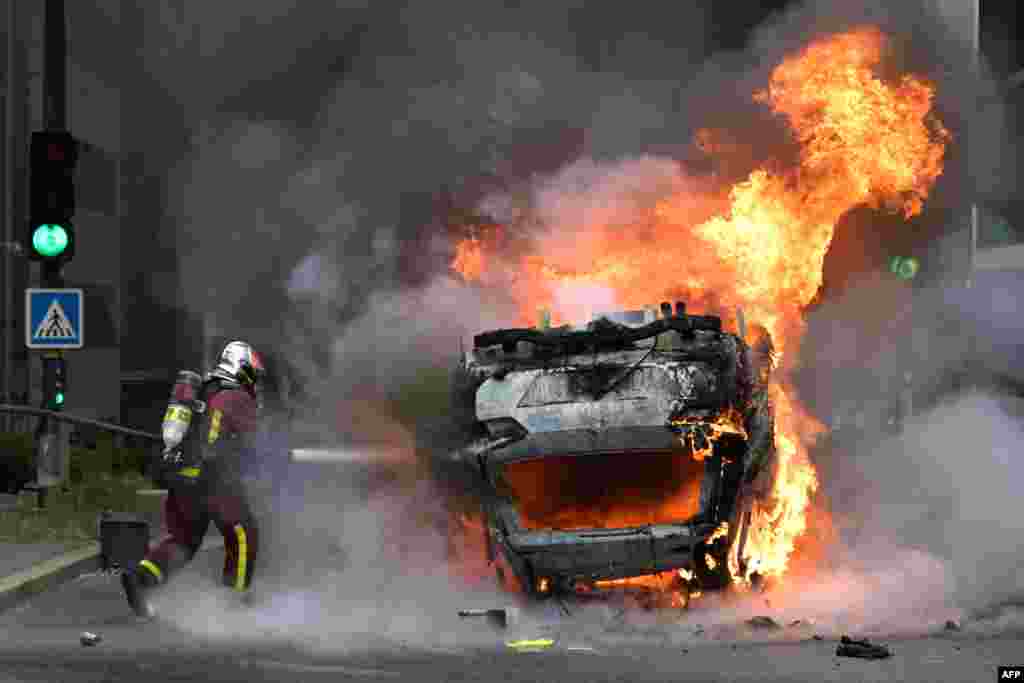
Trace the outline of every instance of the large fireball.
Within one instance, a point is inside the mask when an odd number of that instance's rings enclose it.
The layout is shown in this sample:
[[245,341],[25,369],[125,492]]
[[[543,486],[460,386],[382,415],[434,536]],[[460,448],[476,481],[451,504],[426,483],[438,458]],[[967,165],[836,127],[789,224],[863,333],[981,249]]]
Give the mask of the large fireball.
[[[776,409],[779,468],[770,504],[756,509],[747,548],[750,570],[774,577],[784,573],[797,540],[807,527],[807,510],[818,482],[806,450],[822,428],[795,399],[789,378],[804,327],[802,314],[821,286],[823,261],[839,219],[853,208],[867,205],[901,212],[906,218],[917,214],[939,174],[949,134],[932,113],[934,87],[914,75],[885,81],[877,74],[886,38],[876,28],[866,27],[818,40],[774,68],[766,89],[753,96],[787,121],[800,147],[799,164],[785,169],[778,163],[756,169],[733,187],[710,187],[683,177],[663,182],[659,192],[633,193],[628,216],[619,211],[588,210],[585,224],[564,225],[544,219],[550,215],[521,211],[513,228],[532,239],[525,250],[521,244],[512,249],[480,233],[457,244],[453,268],[468,282],[505,291],[518,304],[522,324],[534,324],[538,307],[551,310],[553,324],[586,320],[602,295],[617,307],[636,308],[662,301],[685,300],[692,311],[719,314],[727,324],[734,324],[737,309],[770,332],[783,362],[773,389]],[[703,131],[698,138],[707,154],[728,153],[728,143],[716,143],[723,131]],[[581,297],[565,296],[565,291],[590,293]]]

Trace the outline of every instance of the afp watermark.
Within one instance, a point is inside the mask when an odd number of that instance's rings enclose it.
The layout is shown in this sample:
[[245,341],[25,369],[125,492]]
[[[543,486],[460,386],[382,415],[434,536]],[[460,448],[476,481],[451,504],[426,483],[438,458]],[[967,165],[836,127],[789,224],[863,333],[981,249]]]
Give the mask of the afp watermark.
[[998,666],[997,681],[1016,681],[1024,683],[1024,666],[1018,666],[1004,667]]

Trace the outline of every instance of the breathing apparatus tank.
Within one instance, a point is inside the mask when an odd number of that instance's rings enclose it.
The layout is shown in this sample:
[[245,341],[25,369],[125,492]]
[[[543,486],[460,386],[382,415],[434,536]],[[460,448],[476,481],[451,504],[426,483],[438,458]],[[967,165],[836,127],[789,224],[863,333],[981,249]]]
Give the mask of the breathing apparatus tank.
[[166,452],[173,451],[181,445],[192,423],[193,415],[204,413],[205,405],[199,398],[202,386],[202,378],[198,373],[186,370],[182,370],[178,373],[162,424],[162,434]]

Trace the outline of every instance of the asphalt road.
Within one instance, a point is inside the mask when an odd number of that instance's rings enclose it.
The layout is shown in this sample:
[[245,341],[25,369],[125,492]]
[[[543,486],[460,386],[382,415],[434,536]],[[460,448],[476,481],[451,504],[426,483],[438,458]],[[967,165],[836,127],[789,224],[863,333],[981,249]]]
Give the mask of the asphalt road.
[[[101,681],[329,681],[376,679],[399,681],[556,681],[563,683],[609,681],[926,681],[982,682],[996,679],[996,666],[1024,664],[1024,639],[1018,634],[980,635],[963,632],[887,642],[895,656],[879,662],[835,657],[835,640],[814,640],[810,631],[782,629],[767,637],[752,633],[696,637],[689,632],[652,628],[610,633],[573,633],[533,619],[508,631],[491,630],[482,623],[461,622],[451,613],[438,614],[436,623],[426,628],[449,633],[444,643],[425,637],[349,633],[336,649],[320,638],[312,648],[309,628],[282,629],[272,637],[226,636],[211,626],[201,632],[166,619],[140,623],[124,606],[116,577],[92,574],[0,615],[0,683],[47,681],[66,683]],[[227,625],[246,618],[246,610],[258,610],[261,619],[267,619],[267,607],[248,607],[227,602],[206,613],[205,620]],[[519,652],[507,646],[510,638],[547,635],[556,642],[541,652]],[[206,581],[219,558],[213,550],[182,578],[185,583]],[[83,631],[95,632],[104,639],[94,647],[83,647],[78,640]]]
[[[406,549],[400,561],[384,550],[392,537],[407,537],[410,510],[427,503],[405,494],[397,506],[344,492],[345,485],[363,490],[348,467],[332,474],[318,466],[296,480],[278,481],[279,489],[294,491],[282,499],[276,525],[266,524],[267,556],[262,577],[274,577],[278,587],[257,591],[255,604],[242,605],[216,583],[223,550],[204,551],[159,600],[160,619],[139,622],[125,605],[117,576],[87,575],[0,614],[0,683],[52,681],[62,683],[112,681],[336,681],[377,679],[393,681],[546,681],[570,683],[673,681],[924,681],[970,683],[996,680],[996,666],[1024,665],[1024,619],[1016,613],[992,614],[986,624],[967,624],[957,633],[922,625],[930,635],[907,639],[877,639],[893,649],[893,657],[876,661],[836,657],[837,631],[806,623],[764,631],[744,627],[746,615],[729,617],[708,604],[696,604],[686,615],[630,611],[625,618],[612,607],[579,608],[568,618],[550,603],[544,611],[520,615],[507,630],[498,630],[478,620],[459,620],[457,609],[491,607],[504,598],[454,585],[448,577],[430,576],[435,537]],[[554,641],[542,651],[524,652],[508,646],[511,641],[539,638]],[[103,639],[91,648],[79,643],[85,630]]]

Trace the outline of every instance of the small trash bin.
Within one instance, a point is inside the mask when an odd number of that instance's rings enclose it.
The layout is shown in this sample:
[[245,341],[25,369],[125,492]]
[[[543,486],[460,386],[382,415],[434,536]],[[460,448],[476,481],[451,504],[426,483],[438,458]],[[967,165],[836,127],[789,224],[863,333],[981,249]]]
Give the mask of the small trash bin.
[[128,513],[105,512],[100,515],[99,524],[102,566],[103,570],[123,569],[132,568],[144,558],[149,543],[149,523],[141,516]]

